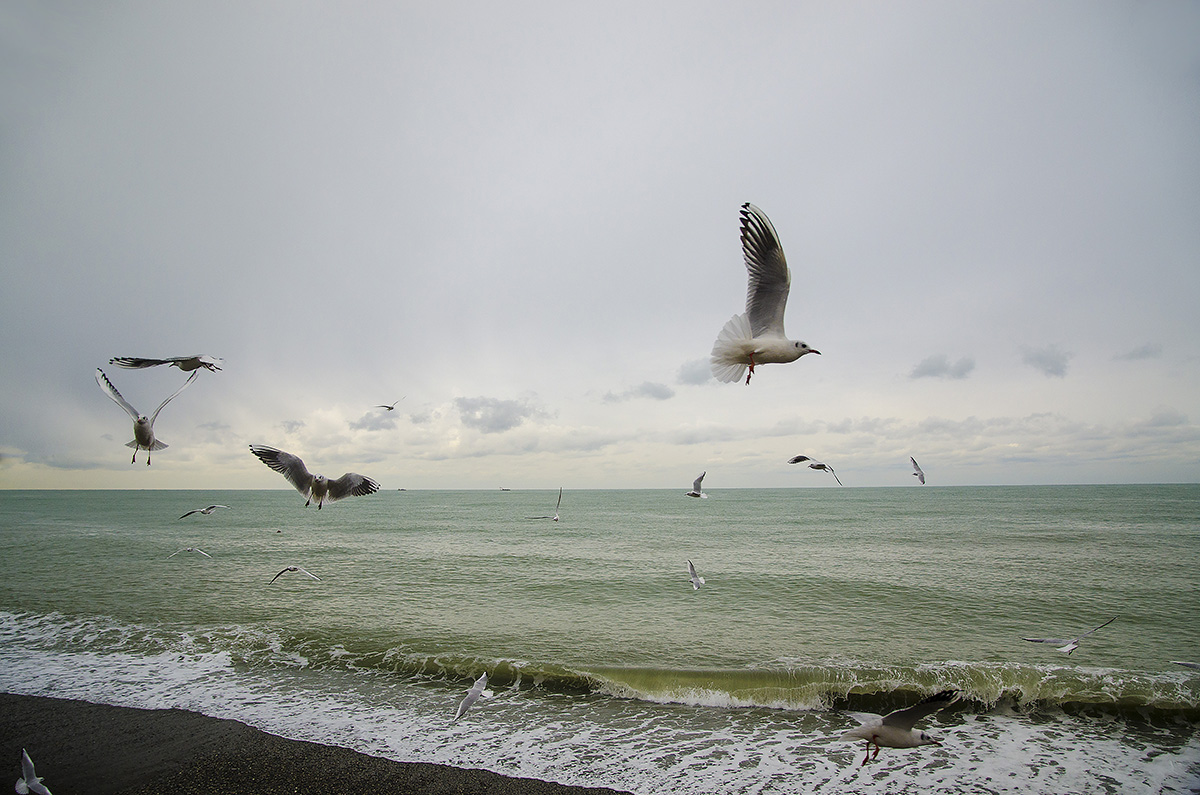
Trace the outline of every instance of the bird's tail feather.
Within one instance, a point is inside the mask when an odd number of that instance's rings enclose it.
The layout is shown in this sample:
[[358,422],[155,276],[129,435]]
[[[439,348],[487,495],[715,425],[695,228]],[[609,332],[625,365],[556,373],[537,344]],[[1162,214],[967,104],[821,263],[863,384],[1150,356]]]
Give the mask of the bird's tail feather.
[[[167,448],[169,445],[155,438],[155,440],[148,450],[155,451]],[[126,443],[125,446],[132,449],[136,449],[140,446],[136,439]]]
[[713,345],[710,362],[713,377],[722,382],[734,382],[740,380],[745,374],[747,366],[741,359],[743,355],[742,343],[754,339],[748,317],[744,314],[732,316],[722,329]]

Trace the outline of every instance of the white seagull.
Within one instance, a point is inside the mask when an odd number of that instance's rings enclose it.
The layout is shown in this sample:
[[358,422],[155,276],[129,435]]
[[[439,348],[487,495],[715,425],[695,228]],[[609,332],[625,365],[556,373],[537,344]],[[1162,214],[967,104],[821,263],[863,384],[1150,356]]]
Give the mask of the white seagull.
[[290,572],[300,572],[315,580],[319,581],[323,579],[313,574],[302,567],[296,566],[287,566],[272,578],[269,584],[273,583],[278,578],[285,573]]
[[561,504],[562,490],[563,490],[561,486],[560,489],[554,515],[552,516],[541,516],[525,517],[528,519],[551,519],[557,523],[560,519],[558,511]]
[[205,515],[210,515],[218,508],[229,508],[229,506],[223,505],[211,505],[200,509],[194,509],[179,517],[181,519],[194,514],[199,513]]
[[203,555],[210,558],[213,557],[199,548],[191,547],[186,548],[180,549],[168,556],[168,558],[173,557],[178,554],[182,552],[195,552]]
[[688,568],[689,578],[694,590],[699,590],[700,587],[705,584],[705,579],[697,574],[696,570],[692,562],[688,560]]
[[486,670],[474,683],[460,703],[457,708],[456,714],[453,720],[458,721],[480,697],[490,697],[493,692],[485,689],[488,681],[488,676]]
[[910,460],[914,469],[913,476],[918,478],[920,484],[924,485],[926,481],[925,474],[914,458],[910,456]]
[[827,471],[834,476],[839,485],[843,485],[831,466],[821,462],[804,455],[799,455],[789,459],[789,464],[795,464],[807,461],[812,462],[808,464],[809,468],[820,471]]
[[[956,691],[948,690],[929,697],[910,707],[894,711],[884,716],[872,714],[856,715],[862,723],[858,728],[851,730],[842,736],[841,740],[866,739],[866,756],[861,764],[866,765],[872,758],[877,758],[881,747],[911,748],[929,744],[939,745],[939,741],[923,731],[914,731],[913,727],[917,721],[944,708],[958,699],[961,695]],[[871,744],[875,745],[874,755],[871,754]]]
[[32,792],[38,795],[51,795],[50,790],[41,782],[41,778],[35,775],[34,765],[26,750],[23,748],[21,763],[22,777],[18,779],[15,785],[15,791],[21,795],[27,795]]
[[376,406],[376,407],[384,409],[388,411],[393,411],[400,400],[404,400],[404,396],[402,398],[396,401],[392,404],[388,405],[381,404]]
[[164,449],[169,445],[155,438],[153,426],[160,411],[197,377],[198,372],[193,372],[179,389],[163,401],[149,418],[137,412],[135,408],[124,399],[100,368],[97,368],[95,377],[98,384],[113,401],[123,408],[134,421],[134,439],[125,445],[135,450],[131,462],[135,462],[138,449],[147,449],[146,464],[150,465],[151,461],[150,452]]
[[685,493],[685,496],[696,498],[706,498],[709,496],[701,490],[702,482],[707,472],[703,472],[694,482],[691,491]]
[[214,372],[222,369],[221,365],[223,359],[206,355],[193,355],[195,356],[162,358],[115,357],[110,359],[109,363],[128,369],[142,369],[162,365],[175,366],[185,372],[197,370],[203,368]]
[[309,472],[300,458],[289,453],[271,447],[259,445],[249,445],[251,452],[272,469],[282,474],[306,499],[305,508],[315,499],[319,510],[325,501],[332,502],[350,496],[362,496],[374,493],[381,487],[372,479],[349,471],[336,480],[330,480],[321,474],[314,475]]
[[1080,646],[1079,641],[1083,638],[1095,632],[1113,622],[1116,617],[1114,617],[1093,629],[1083,633],[1070,639],[1048,638],[1035,638],[1023,637],[1022,639],[1030,642],[1050,644],[1056,646],[1057,651],[1070,654]]
[[745,263],[748,273],[746,312],[731,318],[721,331],[712,348],[710,364],[713,375],[718,381],[731,382],[739,380],[745,372],[747,386],[757,364],[792,362],[809,353],[821,353],[802,342],[787,339],[784,330],[784,315],[790,287],[791,275],[776,232],[766,215],[751,203],[745,203],[741,209],[741,238]]

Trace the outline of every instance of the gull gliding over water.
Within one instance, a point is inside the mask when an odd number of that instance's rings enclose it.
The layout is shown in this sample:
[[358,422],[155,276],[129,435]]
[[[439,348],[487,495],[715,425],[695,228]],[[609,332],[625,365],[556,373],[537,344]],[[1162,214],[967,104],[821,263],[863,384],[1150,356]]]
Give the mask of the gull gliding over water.
[[685,493],[685,496],[696,498],[706,498],[709,496],[701,490],[702,482],[707,472],[703,472],[694,482],[691,491]]
[[491,691],[485,690],[488,680],[488,676],[486,670],[474,683],[458,706],[454,720],[455,721],[461,718],[474,703],[482,696],[486,697],[491,695]]
[[[960,695],[957,691],[948,690],[929,697],[913,706],[891,712],[885,716],[869,715],[860,718],[862,725],[844,734],[840,739],[845,740],[865,739],[867,744],[866,748],[867,754],[863,761],[863,766],[873,758],[877,758],[881,747],[911,748],[929,744],[941,744],[937,740],[923,731],[914,731],[913,727],[917,721],[944,708],[958,699]],[[874,755],[871,754],[871,744],[875,745]]]
[[826,464],[815,460],[805,455],[798,455],[789,460],[790,465],[807,461],[812,462],[808,464],[809,468],[820,471],[827,471],[834,476],[839,485],[843,485],[833,469],[833,468]]
[[525,517],[528,519],[551,519],[557,523],[560,519],[558,511],[561,504],[562,493],[563,489],[560,487],[554,515],[552,516],[539,516]]
[[189,548],[180,549],[168,556],[168,558],[173,557],[178,554],[182,552],[195,552],[205,556],[211,558],[213,557],[199,548],[191,547],[187,547]]
[[1056,646],[1057,651],[1070,654],[1080,646],[1079,641],[1083,638],[1095,632],[1113,622],[1116,618],[1115,616],[1107,621],[1093,629],[1083,633],[1070,639],[1048,638],[1035,638],[1023,637],[1022,639],[1030,642],[1050,644]]
[[96,380],[101,389],[134,420],[134,440],[126,443],[127,447],[133,448],[134,452],[131,463],[135,462],[138,449],[147,449],[146,464],[150,465],[151,461],[150,452],[164,449],[169,445],[155,438],[153,426],[160,411],[196,378],[199,372],[193,372],[181,387],[163,401],[149,418],[137,412],[135,408],[124,399],[100,368],[96,368]]
[[288,572],[300,572],[315,580],[319,581],[322,579],[303,568],[298,566],[287,566],[273,577],[269,584],[272,583],[282,575]]
[[229,508],[229,506],[223,505],[211,505],[200,509],[194,509],[179,517],[181,519],[194,514],[199,513],[205,515],[210,515],[218,508]]
[[910,456],[910,460],[914,469],[913,476],[918,478],[920,484],[924,485],[926,481],[925,474],[914,458]]
[[314,475],[309,472],[300,458],[289,453],[271,447],[259,445],[249,445],[251,452],[272,469],[282,474],[306,499],[305,508],[315,499],[319,510],[325,501],[332,502],[350,496],[363,496],[376,492],[380,487],[376,481],[356,473],[348,472],[336,480],[328,480],[324,475]]
[[688,568],[689,578],[694,590],[699,590],[700,587],[705,584],[705,580],[703,577],[699,576],[692,562],[688,560]]
[[41,782],[41,778],[35,775],[34,765],[26,750],[23,748],[21,763],[22,777],[18,779],[15,785],[15,792],[24,795],[31,793],[38,795],[51,795],[50,790]]
[[220,365],[223,359],[206,355],[197,355],[185,357],[174,357],[161,359],[130,357],[114,357],[108,362],[127,369],[141,369],[163,365],[175,366],[186,372],[203,368],[214,372],[222,369]]
[[748,274],[746,309],[743,314],[732,317],[722,329],[712,348],[710,360],[712,374],[718,381],[731,382],[739,380],[745,372],[747,386],[757,364],[792,362],[809,353],[821,353],[802,342],[787,339],[784,330],[784,315],[790,288],[791,276],[777,233],[767,216],[753,204],[747,203],[741,207],[741,237],[744,259]]

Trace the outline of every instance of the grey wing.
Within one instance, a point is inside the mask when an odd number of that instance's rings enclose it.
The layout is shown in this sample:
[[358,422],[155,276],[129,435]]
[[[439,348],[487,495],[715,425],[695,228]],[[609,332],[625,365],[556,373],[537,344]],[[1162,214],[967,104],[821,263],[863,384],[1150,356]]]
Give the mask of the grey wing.
[[116,388],[111,383],[103,371],[98,368],[96,370],[96,381],[105,393],[115,402],[124,409],[131,418],[136,421],[139,415],[135,408],[124,399]]
[[197,513],[201,512],[201,509],[194,509],[190,511],[179,517],[181,519],[191,515]]
[[1022,637],[1022,639],[1030,642],[1052,644],[1058,646],[1065,645],[1073,641],[1069,639],[1051,638],[1036,638]]
[[556,513],[561,504],[561,500],[563,489],[564,488],[560,487],[560,490],[556,504]]
[[380,487],[378,483],[370,478],[354,473],[346,473],[338,479],[329,481],[327,501],[334,501],[350,496],[364,496],[378,491]]
[[188,386],[193,382],[200,372],[196,369],[187,379],[182,386],[164,400],[157,408],[149,420],[152,428],[157,416],[164,406],[177,396]]
[[800,463],[812,460],[808,456],[804,455],[799,455],[789,459],[788,463],[793,464]]
[[702,482],[707,472],[703,472],[693,483],[693,490],[700,493],[701,489]]
[[158,359],[134,357],[113,357],[108,362],[127,369],[142,369],[172,363],[172,359]]
[[250,445],[250,450],[271,469],[282,474],[303,496],[310,497],[313,477],[299,457],[272,447],[257,445]]
[[1115,616],[1107,621],[1093,629],[1079,635],[1069,641],[1070,642],[1077,641],[1095,632],[1113,622],[1116,618]]
[[838,482],[839,486],[843,485],[838,477],[832,467],[827,467],[828,471],[835,477],[835,481]]
[[741,238],[748,279],[746,311],[753,336],[771,336],[784,337],[784,315],[790,288],[790,273],[780,242],[772,224],[762,211],[749,202],[742,206]]
[[897,727],[907,730],[911,730],[917,721],[944,708],[960,698],[960,692],[950,690],[941,692],[927,698],[913,706],[890,713],[881,720],[884,725]]

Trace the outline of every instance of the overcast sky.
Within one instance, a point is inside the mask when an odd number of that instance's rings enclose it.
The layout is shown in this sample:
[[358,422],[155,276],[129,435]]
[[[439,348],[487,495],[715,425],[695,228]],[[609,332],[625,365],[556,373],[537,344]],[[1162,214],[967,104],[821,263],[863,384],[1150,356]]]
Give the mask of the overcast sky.
[[[0,5],[0,486],[23,488],[286,488],[246,449],[251,442],[286,449],[330,477],[356,470],[391,488],[687,488],[706,469],[705,490],[754,486],[830,486],[830,476],[785,463],[799,453],[829,462],[847,486],[914,485],[907,457],[916,456],[933,484],[1200,482],[1200,4],[1192,2],[316,3],[55,3],[15,0]],[[713,381],[707,359],[717,332],[746,303],[737,211],[750,200],[772,218],[793,272],[785,329],[823,354],[758,369],[750,386]],[[154,429],[171,447],[130,465],[131,422],[93,380],[99,365],[133,405],[146,414],[185,380],[179,369],[120,370],[111,356],[222,356],[223,372],[205,372],[161,413]]]

